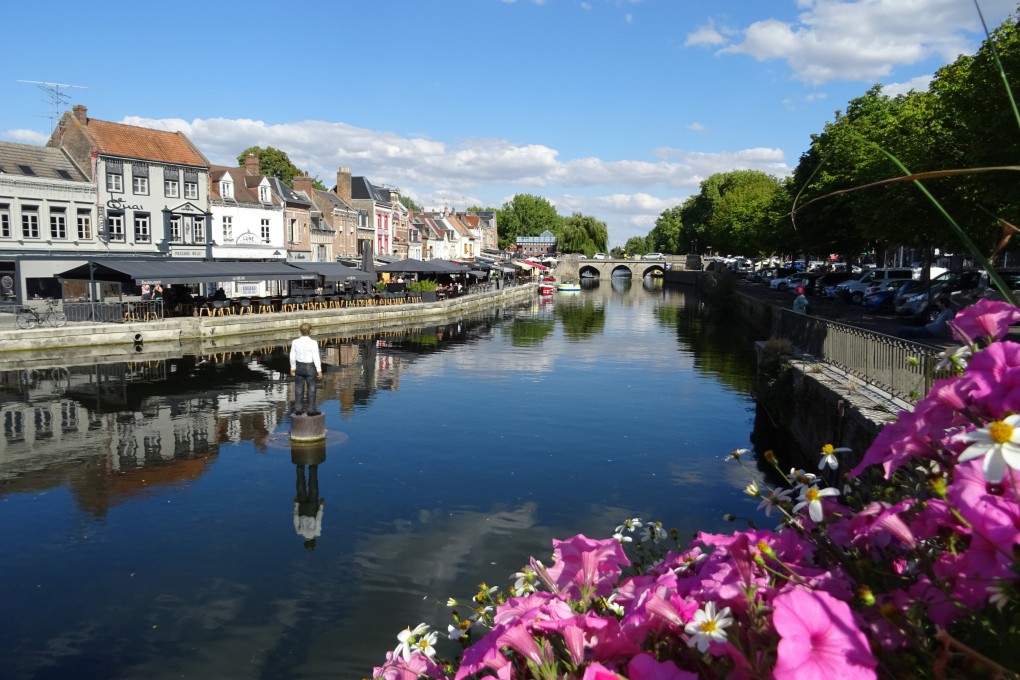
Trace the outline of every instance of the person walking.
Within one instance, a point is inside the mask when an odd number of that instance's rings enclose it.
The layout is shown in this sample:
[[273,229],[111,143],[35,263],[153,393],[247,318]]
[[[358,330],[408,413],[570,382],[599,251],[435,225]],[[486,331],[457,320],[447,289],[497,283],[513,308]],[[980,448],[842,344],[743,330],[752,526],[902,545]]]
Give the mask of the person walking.
[[300,325],[300,336],[292,341],[289,355],[290,365],[290,374],[295,380],[295,397],[292,411],[294,415],[302,415],[307,411],[308,415],[318,415],[316,400],[317,380],[322,378],[321,359],[317,342],[310,337],[311,325],[306,322]]
[[797,296],[793,303],[793,311],[800,314],[807,314],[809,302],[805,294],[805,289],[802,287],[797,287]]

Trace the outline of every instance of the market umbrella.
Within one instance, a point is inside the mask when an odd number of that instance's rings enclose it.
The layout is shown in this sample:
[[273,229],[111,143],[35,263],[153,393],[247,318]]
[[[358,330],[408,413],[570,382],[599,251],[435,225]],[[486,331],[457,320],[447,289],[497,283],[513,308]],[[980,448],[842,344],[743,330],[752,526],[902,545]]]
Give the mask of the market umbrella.
[[372,241],[365,241],[363,246],[362,253],[361,269],[366,273],[371,274],[375,274],[376,270],[374,260]]

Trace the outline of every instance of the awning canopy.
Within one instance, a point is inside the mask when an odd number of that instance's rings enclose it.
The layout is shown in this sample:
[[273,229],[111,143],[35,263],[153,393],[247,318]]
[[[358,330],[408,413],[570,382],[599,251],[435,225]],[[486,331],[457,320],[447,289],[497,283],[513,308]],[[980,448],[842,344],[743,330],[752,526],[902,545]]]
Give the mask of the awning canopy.
[[290,266],[322,276],[327,281],[343,281],[349,279],[371,281],[375,281],[377,277],[373,274],[339,263],[321,262],[311,262],[293,263]]
[[59,280],[132,281],[138,285],[159,283],[163,284],[212,283],[232,281],[281,280],[314,280],[318,277],[314,271],[305,270],[284,262],[231,262],[135,259],[131,260],[104,260],[82,265],[56,275]]
[[377,272],[403,273],[434,274],[460,274],[465,272],[465,268],[447,261],[441,260],[426,260],[407,259],[376,267]]

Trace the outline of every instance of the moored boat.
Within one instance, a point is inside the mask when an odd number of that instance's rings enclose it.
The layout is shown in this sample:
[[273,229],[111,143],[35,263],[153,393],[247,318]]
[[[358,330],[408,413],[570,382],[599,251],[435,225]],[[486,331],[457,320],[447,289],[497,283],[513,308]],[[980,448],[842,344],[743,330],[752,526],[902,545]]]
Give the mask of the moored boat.
[[579,292],[581,289],[580,283],[566,280],[558,283],[557,290],[560,292]]

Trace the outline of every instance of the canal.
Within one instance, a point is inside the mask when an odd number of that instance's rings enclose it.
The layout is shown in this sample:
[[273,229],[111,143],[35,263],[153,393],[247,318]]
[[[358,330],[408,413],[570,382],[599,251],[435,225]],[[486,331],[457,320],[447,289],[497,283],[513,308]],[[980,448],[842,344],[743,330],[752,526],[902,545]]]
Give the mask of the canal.
[[[626,517],[657,518],[686,538],[701,530],[729,532],[745,526],[756,505],[741,492],[749,479],[725,454],[749,445],[754,419],[752,346],[731,320],[707,315],[691,289],[619,279],[549,299],[377,337],[318,337],[326,369],[318,395],[329,433],[324,448],[292,448],[288,441],[288,363],[281,341],[251,339],[250,346],[218,355],[125,360],[0,373],[0,533],[4,615],[0,621],[0,653],[7,678],[363,678],[382,661],[402,628],[427,620],[446,631],[448,597],[470,599],[480,582],[505,585],[531,554],[548,562],[552,540],[580,533],[604,539]],[[298,534],[294,515],[314,514],[321,500],[321,534],[312,538]]]

